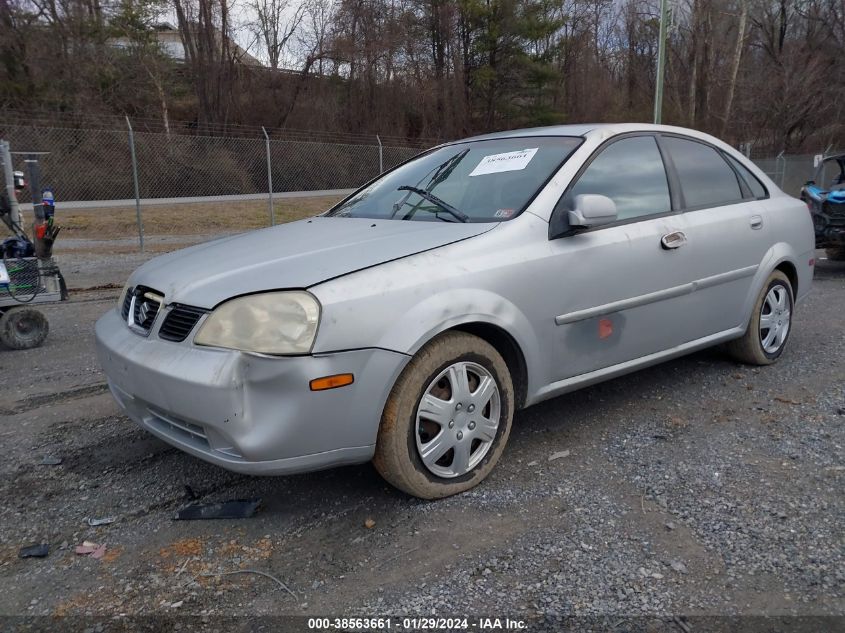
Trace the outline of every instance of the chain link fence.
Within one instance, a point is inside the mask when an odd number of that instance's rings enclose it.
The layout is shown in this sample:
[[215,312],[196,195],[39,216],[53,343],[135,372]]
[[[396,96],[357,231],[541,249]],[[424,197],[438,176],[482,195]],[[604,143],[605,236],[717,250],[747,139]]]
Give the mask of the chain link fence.
[[268,194],[268,153],[274,193],[318,191],[353,188],[419,153],[419,147],[380,146],[377,137],[372,138],[372,144],[298,140],[193,135],[137,131],[130,137],[129,129],[119,130],[82,129],[0,124],[0,136],[9,141],[15,152],[51,152],[42,162],[43,183],[49,183],[61,200],[76,203],[90,201],[121,201],[134,198],[132,152],[136,155],[139,195],[142,200]]
[[[115,127],[115,120],[103,124],[103,128],[28,124],[18,117],[0,123],[0,137],[10,142],[14,152],[50,152],[39,158],[43,185],[54,189],[59,212],[65,211],[66,237],[129,237],[136,233],[143,243],[143,224],[151,234],[176,234],[193,231],[192,224],[219,232],[265,226],[275,219],[285,221],[323,210],[347,192],[420,152],[432,140],[416,146],[357,135],[337,136],[299,131],[242,129],[226,135],[214,135],[206,130],[153,131],[142,121],[133,132],[128,118],[123,128]],[[786,193],[797,195],[802,185],[813,176],[817,154],[833,154],[829,149],[810,154],[751,157]],[[20,202],[29,202],[24,191]]]
[[843,153],[845,150],[832,150],[828,148],[814,153],[802,154],[788,154],[781,153],[774,157],[766,157],[752,158],[756,165],[768,175],[782,190],[791,195],[797,196],[802,186],[809,180],[813,179],[819,157]]

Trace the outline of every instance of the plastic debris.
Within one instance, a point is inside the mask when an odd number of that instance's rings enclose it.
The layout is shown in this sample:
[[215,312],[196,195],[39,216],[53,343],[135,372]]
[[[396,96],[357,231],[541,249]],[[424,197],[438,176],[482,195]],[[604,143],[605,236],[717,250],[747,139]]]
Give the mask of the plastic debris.
[[74,552],[78,555],[86,555],[96,559],[100,559],[105,555],[106,549],[106,544],[99,544],[85,540],[81,545],[77,545]]
[[248,518],[254,515],[261,503],[261,499],[253,499],[249,500],[234,500],[210,504],[191,504],[179,510],[174,516],[174,520],[194,520],[217,519],[235,519]]
[[106,517],[102,518],[88,518],[87,522],[89,526],[94,527],[111,524],[116,521],[116,517]]
[[552,454],[549,458],[548,461],[553,461],[557,459],[568,457],[570,455],[570,451],[568,450],[563,450],[565,451],[560,451]]
[[49,545],[45,543],[22,547],[19,551],[19,557],[22,558],[31,558],[29,557],[42,558],[47,557],[49,553]]
[[374,526],[375,528],[376,522],[371,518],[367,518],[364,522],[364,527],[368,529],[372,529]]
[[40,462],[40,465],[60,465],[63,461],[61,457],[51,456],[47,455],[49,456],[44,456]]

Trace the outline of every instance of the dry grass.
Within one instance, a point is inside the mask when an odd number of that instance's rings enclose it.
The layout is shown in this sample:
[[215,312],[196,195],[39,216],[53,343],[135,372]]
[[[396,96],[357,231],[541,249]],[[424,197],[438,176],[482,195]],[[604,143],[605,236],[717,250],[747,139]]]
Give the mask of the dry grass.
[[[250,201],[201,203],[196,204],[150,205],[142,208],[142,216],[145,235],[204,235],[242,231],[269,226],[268,204],[266,200]],[[59,204],[56,215],[56,223],[64,228],[60,238],[97,239],[111,239],[123,237],[133,237],[137,235],[136,215],[134,207],[78,209],[62,210]],[[325,210],[339,200],[338,196],[278,199],[274,201],[276,222],[284,223],[310,216]]]

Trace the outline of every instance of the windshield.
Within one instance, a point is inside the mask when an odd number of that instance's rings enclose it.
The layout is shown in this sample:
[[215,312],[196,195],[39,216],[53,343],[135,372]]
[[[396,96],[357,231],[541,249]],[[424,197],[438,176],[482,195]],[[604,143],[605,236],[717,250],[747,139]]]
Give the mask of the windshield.
[[328,216],[429,221],[470,222],[487,222],[507,220],[519,214],[580,143],[583,139],[571,137],[523,137],[473,141],[441,147],[415,158],[374,181],[328,212]]

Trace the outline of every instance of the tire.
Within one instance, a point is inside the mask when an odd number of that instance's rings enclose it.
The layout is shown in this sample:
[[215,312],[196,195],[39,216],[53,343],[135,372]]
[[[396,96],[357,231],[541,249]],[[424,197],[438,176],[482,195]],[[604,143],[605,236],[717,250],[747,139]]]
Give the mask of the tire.
[[18,306],[7,309],[0,317],[0,340],[6,347],[16,350],[28,349],[40,346],[47,337],[49,330],[48,320],[41,311],[29,307]]
[[[509,437],[514,411],[514,390],[509,370],[501,355],[486,341],[470,334],[455,331],[442,334],[428,343],[412,358],[395,383],[386,403],[380,425],[373,462],[379,473],[393,486],[411,495],[425,499],[438,499],[466,491],[483,481],[494,467],[502,453]],[[452,446],[438,460],[434,461],[445,446]],[[422,456],[423,451],[429,452],[427,465]],[[436,415],[427,413],[425,409],[438,410]],[[497,416],[498,423],[494,429],[492,422]]]
[[845,247],[830,247],[825,249],[826,253],[828,259],[832,261],[845,261]]
[[[771,274],[757,299],[745,334],[740,338],[729,342],[726,347],[729,353],[738,361],[754,365],[768,365],[776,362],[785,349],[792,327],[792,317],[794,313],[794,297],[791,283],[783,272],[776,270]],[[766,311],[774,315],[771,321],[775,327],[774,338],[769,346],[764,345],[765,341],[772,332],[768,329],[761,330],[761,322],[767,316]],[[773,310],[771,304],[767,305],[767,300],[772,294],[777,297],[782,297],[784,302],[783,313],[778,313],[777,309]],[[782,333],[784,318],[786,330]]]

